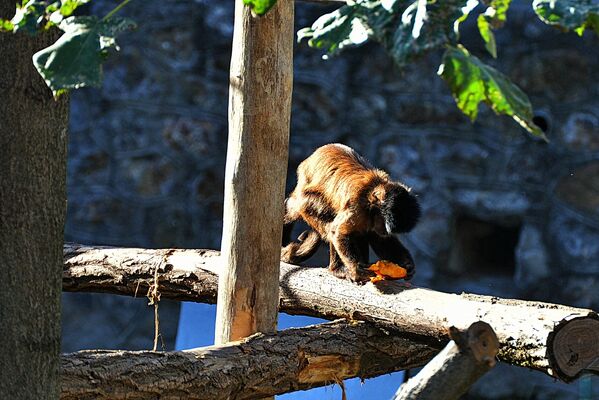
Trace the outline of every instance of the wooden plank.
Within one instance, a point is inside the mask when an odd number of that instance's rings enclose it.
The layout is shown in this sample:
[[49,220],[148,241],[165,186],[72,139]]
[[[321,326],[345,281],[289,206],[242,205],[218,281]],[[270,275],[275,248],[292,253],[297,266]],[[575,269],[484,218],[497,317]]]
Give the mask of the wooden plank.
[[280,245],[284,207],[284,193],[287,165],[293,70],[293,28],[294,0],[280,0],[264,17],[253,17],[249,8],[240,0],[235,1],[235,21],[230,71],[229,102],[229,133],[225,179],[224,214],[222,245],[222,253],[228,268],[220,275],[215,340],[217,344],[239,339],[255,332],[272,332],[276,330]]

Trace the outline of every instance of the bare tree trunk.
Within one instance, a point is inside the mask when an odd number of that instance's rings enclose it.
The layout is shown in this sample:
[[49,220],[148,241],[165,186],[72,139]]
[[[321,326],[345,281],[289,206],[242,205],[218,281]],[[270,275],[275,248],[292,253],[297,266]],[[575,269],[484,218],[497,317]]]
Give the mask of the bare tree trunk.
[[450,328],[450,335],[452,339],[442,351],[438,354],[415,376],[402,385],[392,400],[457,400],[483,375],[487,372],[496,364],[495,360],[499,347],[497,338],[492,328],[486,323],[479,321],[474,323],[465,331],[460,331],[454,328]]
[[365,324],[337,321],[330,323],[302,328],[289,329],[273,334],[257,334],[238,342],[178,352],[122,351],[84,351],[64,355],[62,359],[62,399],[209,399],[213,400],[254,399],[330,384],[356,376],[366,378],[424,364],[438,352],[438,348],[412,341]]
[[235,0],[235,21],[230,76],[229,113],[229,136],[226,167],[222,251],[228,269],[220,276],[215,341],[221,343],[241,338],[256,332],[273,332],[276,328],[278,297],[279,260],[284,206],[284,192],[287,166],[293,68],[293,0],[280,0],[264,17],[252,17],[249,7],[241,0]]
[[[325,318],[346,318],[367,321],[391,331],[406,332],[427,341],[442,344],[448,341],[448,330],[452,325],[464,330],[474,321],[483,320],[493,326],[500,343],[498,358],[510,364],[536,369],[569,382],[586,370],[599,375],[599,317],[592,310],[545,303],[467,294],[451,294],[418,287],[407,287],[399,283],[388,281],[361,286],[333,277],[323,268],[302,267],[281,263],[280,284],[280,310],[292,314],[310,315]],[[165,253],[161,250],[91,247],[71,244],[65,247],[64,289],[72,291],[98,291],[133,295],[138,291],[143,294],[153,279],[155,261]],[[224,261],[217,252],[208,250],[171,250],[164,271],[160,271],[160,289],[163,296],[180,300],[213,302],[217,275],[226,268]]]
[[[46,34],[33,37],[22,34],[0,33],[0,164],[0,273],[2,284],[0,292],[0,399],[53,399],[58,397],[58,366],[60,346],[60,305],[63,233],[66,205],[66,164],[68,100],[65,96],[58,102],[53,101],[52,94],[34,68],[31,59],[34,52],[51,44],[56,38],[56,34]],[[0,18],[11,18],[15,11],[15,0],[0,0]]]

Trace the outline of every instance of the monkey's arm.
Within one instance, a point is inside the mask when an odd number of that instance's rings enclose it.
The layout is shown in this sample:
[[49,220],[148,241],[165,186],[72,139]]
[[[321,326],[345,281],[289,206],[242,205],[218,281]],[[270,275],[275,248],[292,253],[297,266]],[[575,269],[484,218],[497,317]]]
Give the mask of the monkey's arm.
[[368,238],[363,235],[359,235],[352,232],[353,224],[349,221],[345,221],[337,224],[332,240],[332,244],[343,264],[346,268],[347,278],[355,282],[367,281],[374,273],[362,267],[366,267],[368,260]]
[[412,278],[415,272],[415,265],[412,256],[406,247],[393,235],[385,236],[380,236],[375,233],[370,233],[368,239],[370,245],[374,251],[380,258],[380,259],[390,261],[406,269],[408,274],[406,278],[408,280]]

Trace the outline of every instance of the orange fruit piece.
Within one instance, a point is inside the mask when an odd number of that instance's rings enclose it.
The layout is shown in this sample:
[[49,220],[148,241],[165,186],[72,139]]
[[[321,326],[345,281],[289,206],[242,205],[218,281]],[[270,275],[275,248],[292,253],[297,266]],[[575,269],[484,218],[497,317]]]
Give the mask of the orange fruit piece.
[[368,269],[377,275],[369,279],[374,283],[384,280],[392,280],[405,278],[407,275],[407,270],[399,265],[389,261],[384,260],[380,260],[375,263],[371,265]]

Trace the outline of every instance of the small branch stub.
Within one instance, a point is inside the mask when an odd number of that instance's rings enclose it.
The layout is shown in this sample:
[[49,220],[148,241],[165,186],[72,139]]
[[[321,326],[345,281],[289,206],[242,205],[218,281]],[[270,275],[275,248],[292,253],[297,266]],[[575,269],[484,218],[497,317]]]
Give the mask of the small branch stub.
[[449,334],[452,339],[443,350],[416,375],[400,387],[393,400],[456,400],[465,393],[471,385],[495,365],[495,358],[499,349],[499,342],[496,335],[491,326],[484,322],[480,321],[474,323],[465,331],[461,331],[454,327],[450,327]]

